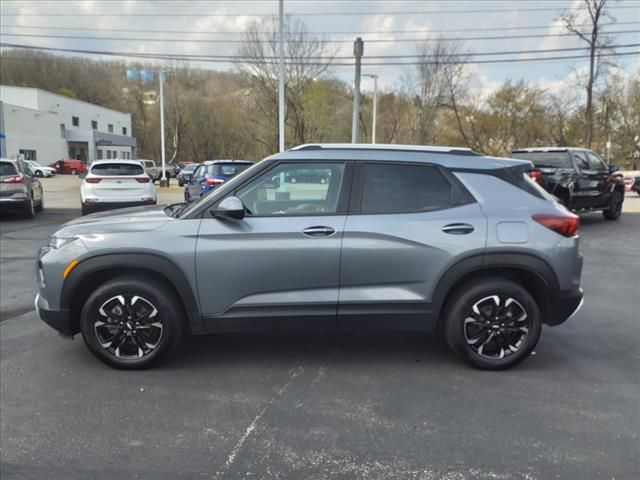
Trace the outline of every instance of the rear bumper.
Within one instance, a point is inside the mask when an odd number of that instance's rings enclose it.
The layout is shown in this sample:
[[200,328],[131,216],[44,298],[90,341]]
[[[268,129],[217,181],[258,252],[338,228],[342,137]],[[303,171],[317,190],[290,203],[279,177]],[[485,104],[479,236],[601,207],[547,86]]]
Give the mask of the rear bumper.
[[41,320],[42,320],[61,334],[67,336],[72,336],[79,332],[72,327],[70,311],[66,310],[50,310],[47,302],[39,293],[35,300],[35,306],[37,313]]
[[577,313],[583,304],[583,293],[582,289],[578,287],[577,289],[562,291],[558,291],[555,296],[551,299],[549,306],[549,316],[546,320],[545,323],[551,326],[559,325],[569,319]]
[[21,209],[25,207],[28,201],[28,196],[19,195],[15,195],[10,197],[0,197],[0,209],[5,210],[12,210]]
[[94,212],[123,208],[152,205],[156,203],[154,199],[153,201],[138,201],[116,202],[101,201],[93,203],[84,203],[85,208]]

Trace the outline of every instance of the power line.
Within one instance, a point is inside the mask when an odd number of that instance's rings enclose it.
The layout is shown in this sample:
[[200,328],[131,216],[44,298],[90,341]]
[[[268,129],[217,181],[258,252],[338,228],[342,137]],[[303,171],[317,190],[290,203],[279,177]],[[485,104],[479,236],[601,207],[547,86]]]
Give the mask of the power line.
[[[589,48],[585,46],[575,47],[549,49],[525,50],[490,51],[450,53],[438,55],[426,54],[382,55],[368,55],[364,59],[384,59],[433,58],[444,58],[459,57],[463,58],[483,56],[495,56],[571,52],[584,51]],[[197,60],[202,59],[239,60],[243,61],[248,60],[252,61],[257,60],[255,56],[242,55],[238,54],[234,55],[200,54],[186,54],[174,53],[174,54],[150,52],[146,53],[132,52],[124,52],[137,55],[168,56],[186,58]],[[351,60],[354,56],[306,56],[305,59],[325,61],[342,60]],[[618,48],[631,48],[640,47],[640,43],[633,44],[621,44],[596,47],[599,50]],[[273,61],[277,60],[277,56],[263,56],[259,60],[264,60]],[[79,49],[58,49],[62,51],[76,51]],[[296,60],[298,57],[284,57],[289,60]]]
[[[76,49],[70,49],[0,43],[0,47],[7,47],[24,49],[28,50],[53,51],[69,53],[78,53],[90,55],[98,55],[142,59],[152,59],[170,61],[192,61],[210,63],[235,64],[256,64],[277,65],[277,60],[269,58],[261,60],[245,59],[234,57],[197,56],[182,54],[170,54],[122,52]],[[590,58],[588,54],[567,56],[537,57],[478,60],[468,60],[464,58],[460,60],[438,60],[437,62],[423,61],[399,62],[365,62],[362,66],[406,66],[432,64],[480,64],[503,63],[519,63]],[[330,58],[325,61],[287,61],[286,65],[325,65],[331,67],[353,67],[353,62],[343,63],[332,62]],[[602,52],[598,55],[605,57],[612,56],[621,56],[640,55],[640,51],[615,53],[611,52]]]
[[[374,30],[328,31],[309,31],[309,35],[374,34],[382,35],[391,34],[420,34],[443,33],[470,32],[524,30],[533,30],[567,28],[563,25],[537,25],[533,26],[511,26],[456,29],[402,30],[390,30],[386,31]],[[44,30],[71,30],[97,32],[147,33],[160,34],[170,33],[196,35],[243,35],[247,31],[190,31],[182,29],[180,30],[160,30],[152,29],[88,28],[63,26],[33,25],[14,25],[2,24],[1,28],[33,29]],[[613,22],[600,24],[600,27],[627,25],[639,25],[640,21],[628,21],[626,22]],[[263,31],[259,31],[255,33],[266,35],[272,34],[274,32]],[[590,27],[592,24],[577,24],[576,27]]]
[[[542,12],[546,11],[557,12],[563,8],[537,7],[529,7],[525,8],[514,8],[506,9],[502,8],[484,9],[427,10],[397,11],[374,11],[342,12],[289,12],[288,15],[308,17],[319,16],[357,16],[380,15],[429,15],[483,13],[509,13],[532,12]],[[169,17],[173,18],[180,17],[273,17],[276,13],[177,13],[152,13],[148,12],[140,13],[59,13],[55,12],[43,13],[27,13],[12,12],[1,14],[5,16],[48,17]],[[609,10],[635,9],[638,7],[616,6],[609,6]],[[587,10],[583,7],[573,10]]]
[[[245,40],[233,39],[225,40],[213,39],[158,38],[124,37],[112,37],[65,35],[27,34],[17,34],[0,32],[0,35],[8,37],[43,38],[52,39],[67,39],[88,40],[111,41],[130,41],[153,42],[188,43],[229,44],[242,44],[249,43]],[[421,42],[450,41],[460,41],[471,40],[475,41],[488,40],[520,39],[535,38],[564,37],[575,37],[573,33],[557,34],[510,35],[492,36],[458,37],[442,38],[422,38],[400,39],[365,39],[366,43],[398,43]],[[288,40],[287,43],[327,43],[329,44],[338,43],[353,44],[353,39],[345,40],[330,39],[316,40],[297,40]],[[636,33],[640,33],[640,30],[622,30],[618,31],[601,32],[604,34],[610,35]]]

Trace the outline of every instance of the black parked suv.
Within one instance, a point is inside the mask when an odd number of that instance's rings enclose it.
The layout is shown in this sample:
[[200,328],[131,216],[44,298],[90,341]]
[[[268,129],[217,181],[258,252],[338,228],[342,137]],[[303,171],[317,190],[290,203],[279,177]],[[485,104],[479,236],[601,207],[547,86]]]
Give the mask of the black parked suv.
[[511,158],[531,160],[536,168],[529,175],[543,187],[543,188],[556,197],[569,209],[575,211],[601,210],[607,220],[617,220],[621,215],[624,198],[624,187],[623,176],[617,172],[617,166],[608,165],[595,153],[589,149],[562,147],[551,147],[549,148],[529,148],[513,150]]

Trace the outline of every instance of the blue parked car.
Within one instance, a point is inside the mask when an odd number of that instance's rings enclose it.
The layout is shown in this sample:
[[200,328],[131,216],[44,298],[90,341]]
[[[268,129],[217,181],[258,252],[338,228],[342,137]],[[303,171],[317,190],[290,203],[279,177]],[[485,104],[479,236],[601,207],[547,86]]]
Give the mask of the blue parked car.
[[204,162],[195,170],[190,180],[185,187],[185,200],[188,202],[198,199],[225,182],[237,174],[252,166],[253,162],[242,160],[213,160]]

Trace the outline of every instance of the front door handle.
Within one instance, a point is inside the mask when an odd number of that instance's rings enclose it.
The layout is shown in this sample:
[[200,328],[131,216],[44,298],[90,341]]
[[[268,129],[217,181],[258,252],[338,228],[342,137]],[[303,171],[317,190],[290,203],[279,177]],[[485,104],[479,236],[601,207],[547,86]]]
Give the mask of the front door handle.
[[452,224],[445,225],[441,230],[445,233],[455,235],[462,235],[471,233],[474,231],[474,227],[472,225],[464,223],[456,223]]
[[302,233],[307,236],[314,237],[324,237],[333,235],[335,233],[335,229],[331,227],[325,226],[312,226],[304,229]]

